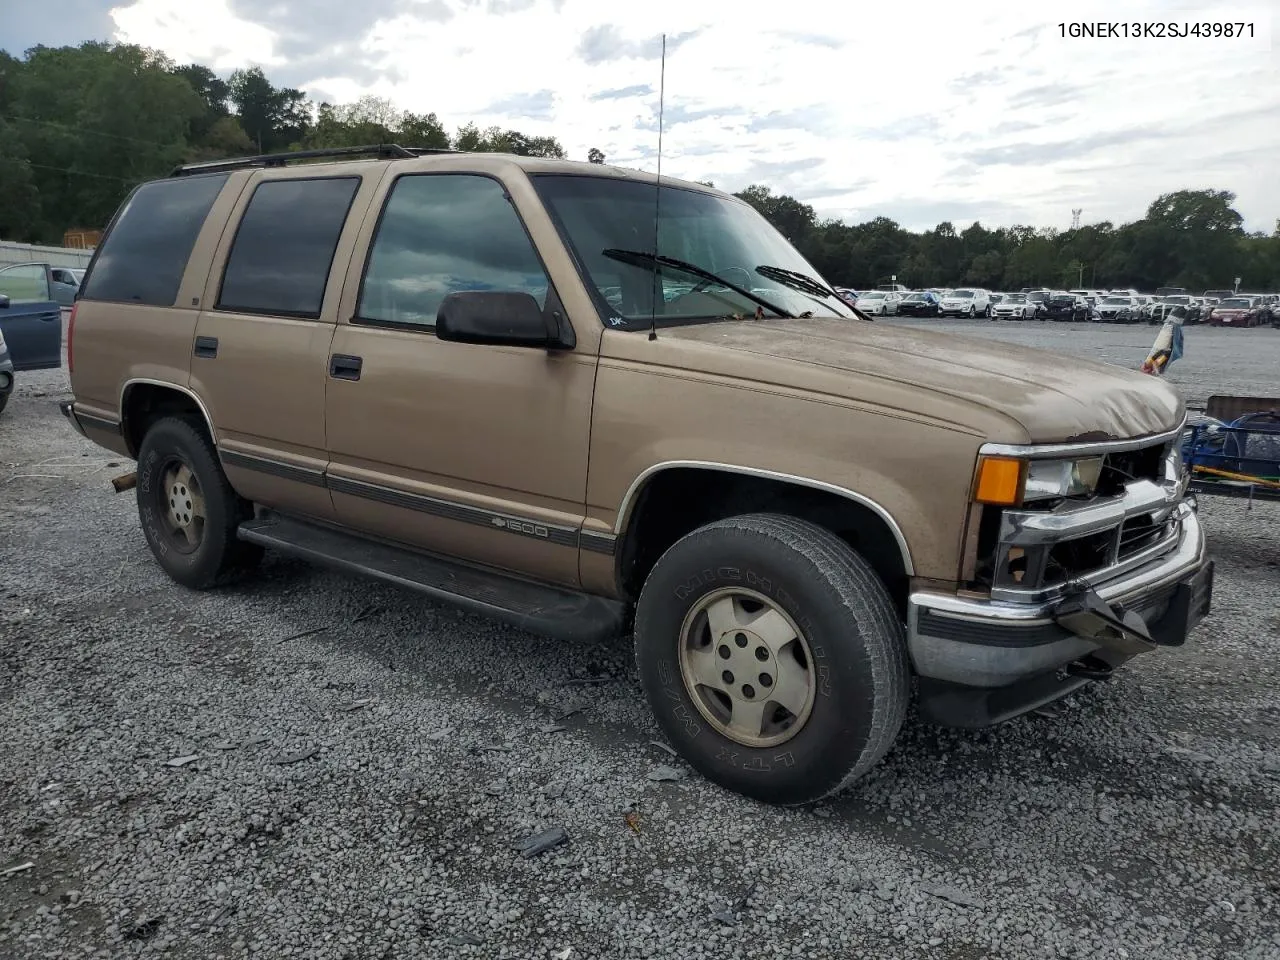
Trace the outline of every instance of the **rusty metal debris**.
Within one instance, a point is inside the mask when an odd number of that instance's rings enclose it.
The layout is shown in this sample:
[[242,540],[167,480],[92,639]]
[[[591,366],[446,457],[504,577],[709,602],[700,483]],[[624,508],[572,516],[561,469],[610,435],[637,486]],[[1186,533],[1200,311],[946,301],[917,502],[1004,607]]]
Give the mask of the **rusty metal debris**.
[[128,491],[135,488],[137,483],[137,477],[136,472],[132,472],[114,478],[110,481],[116,493]]

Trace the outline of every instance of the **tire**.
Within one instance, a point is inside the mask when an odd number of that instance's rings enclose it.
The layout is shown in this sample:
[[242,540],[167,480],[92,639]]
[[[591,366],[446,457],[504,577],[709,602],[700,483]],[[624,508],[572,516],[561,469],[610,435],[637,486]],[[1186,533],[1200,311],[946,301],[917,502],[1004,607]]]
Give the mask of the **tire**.
[[0,396],[0,413],[2,413],[7,405],[11,393],[2,393]]
[[967,315],[968,319],[973,320],[976,316],[976,307],[972,305],[968,308]]
[[[205,590],[254,567],[264,553],[259,546],[243,542],[235,536],[239,523],[252,516],[252,506],[233,491],[220,465],[215,450],[202,425],[181,417],[163,417],[149,426],[139,450],[137,474],[137,502],[142,531],[159,565],[173,580],[192,589]],[[182,510],[189,510],[191,537],[183,537],[171,519],[171,509]],[[198,514],[203,506],[203,520],[197,527]]]
[[[836,792],[868,771],[891,748],[906,715],[910,686],[903,626],[882,582],[865,560],[834,534],[806,521],[775,514],[750,514],[711,523],[682,538],[659,559],[645,583],[637,605],[634,634],[640,678],[660,726],[686,760],[711,781],[760,801],[786,805],[810,803]],[[759,635],[732,631],[739,653],[710,635],[711,617],[698,614],[700,607],[718,602],[742,610],[743,630],[753,625],[746,605],[766,602],[784,615],[773,620],[797,635],[770,658]],[[685,678],[700,649],[712,663],[749,671],[747,684],[727,670],[718,675],[735,688],[735,700]],[[763,717],[753,725],[757,734],[766,734],[772,721],[784,729],[770,742],[751,743],[727,734],[726,715],[732,719],[753,695]],[[803,710],[785,714],[760,696],[761,690],[795,686],[796,670],[805,671]],[[700,633],[708,642],[697,648],[685,640]],[[766,671],[776,670],[777,688]]]

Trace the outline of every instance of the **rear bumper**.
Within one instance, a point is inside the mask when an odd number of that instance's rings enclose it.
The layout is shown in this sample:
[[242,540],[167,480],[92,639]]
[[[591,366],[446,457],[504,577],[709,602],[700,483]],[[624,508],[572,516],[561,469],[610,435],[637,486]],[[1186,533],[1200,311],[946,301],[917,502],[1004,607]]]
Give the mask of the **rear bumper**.
[[59,404],[59,409],[81,436],[85,436],[85,432],[83,427],[79,421],[74,410],[74,402],[70,401],[61,401]]
[[[1180,508],[1181,528],[1177,545],[1167,553],[1108,582],[1090,585],[1081,593],[1037,603],[964,598],[954,594],[922,591],[910,595],[908,607],[908,649],[921,683],[921,710],[934,721],[957,726],[982,726],[1011,717],[1066,694],[1145,650],[1183,644],[1190,630],[1207,614],[1211,600],[1213,565],[1207,559],[1203,529],[1194,511],[1187,505]],[[1136,632],[1101,628],[1095,614],[1082,609],[1092,597],[1096,607],[1118,617],[1137,614],[1139,626]]]

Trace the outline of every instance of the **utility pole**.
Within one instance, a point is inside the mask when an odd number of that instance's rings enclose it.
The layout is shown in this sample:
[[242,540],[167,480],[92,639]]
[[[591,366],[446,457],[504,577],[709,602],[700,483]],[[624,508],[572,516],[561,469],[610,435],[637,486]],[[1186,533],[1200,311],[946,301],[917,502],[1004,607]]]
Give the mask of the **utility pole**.
[[1072,217],[1071,230],[1078,230],[1080,226],[1080,221],[1082,212],[1082,208],[1073,208],[1072,213]]
[[1083,273],[1084,265],[1081,261],[1079,264],[1079,273],[1078,278],[1077,289],[1083,288]]

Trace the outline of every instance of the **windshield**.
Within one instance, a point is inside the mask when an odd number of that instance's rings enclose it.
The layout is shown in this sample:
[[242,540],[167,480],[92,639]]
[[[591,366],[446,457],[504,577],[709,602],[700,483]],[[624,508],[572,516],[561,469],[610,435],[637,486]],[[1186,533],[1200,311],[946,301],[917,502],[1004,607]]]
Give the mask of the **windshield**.
[[1004,298],[1002,302],[1015,303],[1023,303],[1027,302],[1027,297],[1023,294],[1011,294]]
[[888,296],[885,292],[877,291],[871,291],[861,295],[859,299],[868,300],[884,299]]
[[949,299],[955,299],[974,298],[974,292],[969,290],[956,290],[947,295]]
[[920,293],[914,293],[904,298],[909,301],[924,301],[930,299],[928,294]]
[[1191,302],[1191,298],[1188,296],[1175,295],[1173,296],[1164,297],[1164,302],[1170,304],[1187,305]]
[[[744,202],[689,189],[663,185],[659,199],[653,184],[617,178],[574,175],[534,175],[531,179],[570,248],[609,326],[624,329],[647,329],[651,319],[659,326],[703,321],[737,315],[754,315],[761,300],[795,316],[852,318],[854,312],[833,292],[825,293],[792,275],[797,274],[828,287],[813,267],[762,216]],[[716,275],[722,282],[696,277],[669,262],[658,265],[656,284],[653,260],[655,212],[658,216],[657,254]],[[638,252],[641,256],[619,257],[618,251]]]
[[1130,303],[1129,298],[1123,297],[1107,297],[1101,302],[1105,305],[1111,305],[1126,306]]
[[1248,299],[1242,298],[1229,298],[1220,302],[1218,306],[1227,308],[1246,309],[1250,307],[1251,303]]

